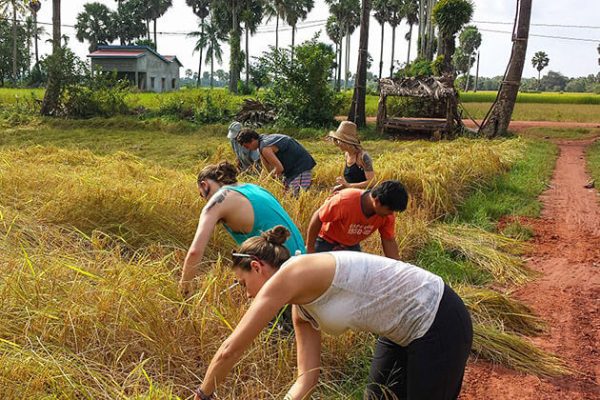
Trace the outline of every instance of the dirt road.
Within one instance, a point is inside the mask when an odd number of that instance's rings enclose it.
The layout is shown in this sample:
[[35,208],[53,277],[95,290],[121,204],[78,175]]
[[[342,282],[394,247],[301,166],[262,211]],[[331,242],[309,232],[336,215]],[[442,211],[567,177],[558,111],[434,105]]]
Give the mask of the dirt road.
[[539,347],[559,355],[576,372],[572,376],[557,378],[543,378],[522,374],[483,362],[470,362],[465,379],[461,399],[465,400],[486,399],[600,399],[600,198],[596,190],[584,188],[589,179],[585,169],[584,149],[592,141],[560,141],[560,154],[550,187],[541,197],[544,207],[541,218],[527,221],[535,229],[534,248],[527,266],[541,273],[540,277],[516,291],[514,296],[528,305],[548,323],[548,333],[532,340]]

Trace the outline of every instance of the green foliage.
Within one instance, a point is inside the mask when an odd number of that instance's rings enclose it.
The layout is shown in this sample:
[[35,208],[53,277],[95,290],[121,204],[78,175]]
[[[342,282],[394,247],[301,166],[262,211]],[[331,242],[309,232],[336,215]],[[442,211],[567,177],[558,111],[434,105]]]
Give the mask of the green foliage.
[[66,97],[64,101],[65,114],[70,117],[81,118],[88,118],[97,116],[108,117],[127,113],[128,109],[125,99],[128,89],[129,83],[126,81],[117,81],[116,75],[98,73],[93,77],[86,78],[82,83],[76,85],[72,85],[67,88]]
[[84,11],[77,14],[77,21],[75,26],[76,32],[76,38],[83,43],[86,39],[89,43],[89,52],[96,51],[99,45],[105,45],[111,42],[116,38],[114,26],[116,18],[116,14],[109,9],[106,5],[96,2],[84,4]]
[[[8,19],[0,18],[0,43],[0,86],[4,86],[10,79],[12,75],[13,61],[13,40],[12,22]],[[29,69],[30,61],[30,57],[27,44],[28,40],[27,33],[21,24],[17,24],[17,80],[22,79],[25,72]]]
[[595,143],[588,148],[586,153],[588,166],[588,169],[593,179],[595,179],[595,186],[597,190],[600,190],[600,141],[596,141]]
[[442,55],[439,55],[436,59],[431,62],[431,68],[433,75],[438,76],[440,76],[444,70],[444,65],[446,61],[446,56]]
[[239,103],[235,98],[224,91],[195,91],[191,94],[177,93],[167,97],[159,97],[159,107],[157,111],[151,111],[147,113],[148,117],[158,116],[173,120],[182,120],[201,124],[205,124],[221,122],[228,122],[236,113]]
[[268,67],[273,83],[272,89],[265,94],[265,100],[276,108],[278,116],[277,124],[284,126],[304,126],[321,127],[333,124],[336,111],[335,107],[336,103],[334,93],[329,82],[334,56],[331,46],[318,42],[316,37],[296,47],[294,60],[291,60],[290,51],[273,49],[260,59]]
[[398,70],[395,74],[395,77],[399,78],[402,77],[425,77],[434,75],[432,66],[432,62],[422,58],[417,58],[411,63],[403,68]]
[[434,6],[432,15],[433,21],[438,25],[441,35],[453,36],[467,23],[471,20],[473,12],[473,3],[469,0],[441,0]]

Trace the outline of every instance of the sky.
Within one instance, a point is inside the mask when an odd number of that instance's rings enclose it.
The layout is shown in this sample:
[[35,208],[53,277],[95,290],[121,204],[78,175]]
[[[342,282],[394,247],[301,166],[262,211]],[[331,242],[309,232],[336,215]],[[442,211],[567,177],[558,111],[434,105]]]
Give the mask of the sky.
[[[546,51],[550,60],[549,67],[542,74],[550,70],[557,71],[569,77],[584,76],[600,72],[597,47],[600,43],[600,0],[534,0],[526,64],[522,77],[537,77],[537,72],[532,66],[530,61],[536,51]],[[482,44],[480,48],[480,76],[489,77],[503,75],[510,55],[511,47],[511,34],[517,0],[474,0],[475,9],[472,23],[478,27],[482,35]],[[185,0],[173,0],[174,5],[158,22],[158,31],[163,32],[158,37],[158,52],[165,55],[176,55],[184,66],[181,71],[182,76],[187,68],[197,71],[199,53],[193,53],[195,39],[186,37],[185,33],[197,30],[198,19],[185,4]],[[304,22],[300,23],[296,35],[296,44],[311,38],[321,30],[320,40],[330,42],[325,32],[325,20],[328,16],[328,7],[323,0],[315,0],[315,6]],[[257,34],[250,38],[250,56],[257,56],[275,44],[275,20],[262,23]],[[373,58],[372,72],[377,72],[380,59],[381,26],[371,17],[370,25],[369,52]],[[82,12],[86,0],[62,0],[62,25],[74,25],[78,13]],[[406,62],[408,42],[404,38],[409,27],[403,22],[396,30],[395,60]],[[78,42],[73,28],[63,27],[63,33],[71,37],[68,45],[82,58],[88,54],[88,44]],[[384,72],[389,71],[391,54],[391,28],[387,25],[384,32],[385,43],[383,52]],[[351,38],[351,70],[353,74],[356,68],[359,33],[358,28]],[[41,22],[51,22],[51,0],[44,0],[37,19]],[[291,45],[291,28],[280,23],[279,44],[285,46]],[[229,48],[226,42],[223,46],[224,54],[222,69],[227,70]],[[40,49],[42,54],[51,51],[45,37],[42,41]],[[116,9],[116,0],[97,0],[112,9]],[[416,55],[416,44],[412,43],[411,58]],[[51,33],[51,26],[46,26],[47,32]]]

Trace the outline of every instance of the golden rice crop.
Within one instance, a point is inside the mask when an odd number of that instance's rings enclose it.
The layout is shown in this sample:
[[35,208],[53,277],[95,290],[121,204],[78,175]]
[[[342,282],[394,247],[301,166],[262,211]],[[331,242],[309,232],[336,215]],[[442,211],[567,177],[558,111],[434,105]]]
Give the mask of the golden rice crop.
[[[4,367],[0,373],[0,398],[44,398],[167,399],[190,396],[190,386],[199,380],[216,349],[233,328],[246,308],[242,293],[227,290],[232,278],[225,258],[234,243],[220,228],[215,232],[206,253],[206,265],[195,296],[185,301],[178,293],[176,284],[186,247],[191,240],[203,202],[198,197],[193,173],[168,169],[122,152],[102,157],[85,150],[68,150],[49,147],[33,147],[0,151],[0,326],[0,361]],[[452,210],[468,191],[506,170],[524,148],[521,141],[457,141],[453,142],[394,144],[379,151],[374,161],[379,180],[397,178],[407,184],[412,200],[408,211],[397,216],[397,235],[403,257],[407,258],[433,235],[442,242],[455,244],[457,236],[470,234],[472,239],[484,233],[465,229],[443,233],[439,227],[429,228],[430,221]],[[266,331],[227,380],[222,398],[280,398],[293,380],[294,350],[290,341],[272,339]],[[349,382],[364,378],[364,361],[369,351],[372,335],[350,334],[337,338],[325,337],[323,361],[328,384],[322,388],[323,398],[343,398]],[[330,195],[329,189],[340,170],[341,158],[317,152],[316,188],[295,198],[284,193],[281,183],[267,176],[242,175],[241,180],[260,184],[278,197],[297,225],[304,231],[313,212]],[[476,322],[498,321],[517,333],[536,325],[525,310],[504,298],[466,293]],[[484,242],[457,248],[513,283],[511,275],[522,272],[511,257],[497,257],[517,244],[486,236]],[[514,347],[502,346],[503,358],[496,354],[497,343],[480,334],[476,340],[478,353],[517,366],[525,363]],[[371,252],[380,252],[377,238],[371,238],[364,248]],[[223,148],[211,157],[231,157],[230,150]],[[493,247],[494,255],[486,251],[485,247]]]

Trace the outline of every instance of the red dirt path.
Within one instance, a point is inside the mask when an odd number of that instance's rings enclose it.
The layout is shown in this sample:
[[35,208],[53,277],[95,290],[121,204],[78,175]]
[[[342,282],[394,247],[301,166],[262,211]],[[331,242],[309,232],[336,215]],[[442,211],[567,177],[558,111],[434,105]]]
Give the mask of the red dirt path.
[[532,341],[541,348],[559,355],[575,373],[571,376],[556,378],[542,378],[518,373],[496,365],[480,361],[470,363],[467,369],[461,399],[465,400],[486,399],[600,399],[600,198],[596,190],[584,188],[589,179],[585,169],[584,149],[593,141],[559,141],[560,154],[550,187],[541,197],[544,207],[541,218],[526,221],[534,228],[533,250],[527,266],[541,273],[540,277],[515,291],[514,296],[528,305],[548,323],[548,332]]

